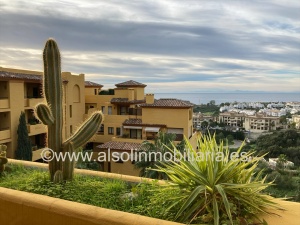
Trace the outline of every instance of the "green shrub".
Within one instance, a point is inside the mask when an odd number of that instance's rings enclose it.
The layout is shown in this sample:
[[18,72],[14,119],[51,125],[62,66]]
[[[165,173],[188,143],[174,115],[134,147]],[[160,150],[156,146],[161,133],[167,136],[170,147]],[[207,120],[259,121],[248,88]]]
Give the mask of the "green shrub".
[[[228,148],[224,148],[222,143],[218,146],[215,139],[209,136],[205,136],[198,140],[198,150],[194,149],[186,139],[186,150],[189,161],[185,158],[165,164],[157,170],[166,173],[170,180],[169,185],[165,186],[166,190],[178,191],[179,193],[167,201],[163,197],[160,204],[167,204],[170,212],[176,211],[175,220],[187,223],[195,222],[200,223],[229,224],[240,223],[236,221],[250,221],[259,213],[265,213],[268,207],[276,207],[270,196],[260,193],[272,183],[265,183],[265,178],[260,177],[262,172],[255,174],[255,170],[261,157],[254,157],[253,153],[249,152],[242,156],[231,161]],[[199,154],[206,156],[205,160],[199,160]],[[242,154],[242,146],[236,153]],[[219,155],[224,155],[222,159],[215,157]],[[174,147],[175,154],[179,154],[176,148]],[[246,160],[252,157],[250,161]]]

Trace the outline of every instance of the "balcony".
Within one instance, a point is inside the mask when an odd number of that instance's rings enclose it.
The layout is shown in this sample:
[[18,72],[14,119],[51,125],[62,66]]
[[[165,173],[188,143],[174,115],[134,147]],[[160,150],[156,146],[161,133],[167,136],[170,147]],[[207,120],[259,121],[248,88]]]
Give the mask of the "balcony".
[[35,135],[45,133],[47,132],[46,126],[42,124],[37,124],[33,125],[27,125],[28,132],[30,136],[33,135]]
[[9,107],[9,99],[7,98],[0,98],[0,109],[8,109]]
[[32,161],[35,161],[41,159],[41,155],[42,151],[46,148],[39,148],[41,149],[33,150],[32,153]]
[[10,139],[11,137],[11,130],[8,128],[0,128],[0,140]]
[[44,98],[25,98],[24,101],[24,105],[25,107],[29,107],[33,108],[38,104],[42,102],[43,102]]

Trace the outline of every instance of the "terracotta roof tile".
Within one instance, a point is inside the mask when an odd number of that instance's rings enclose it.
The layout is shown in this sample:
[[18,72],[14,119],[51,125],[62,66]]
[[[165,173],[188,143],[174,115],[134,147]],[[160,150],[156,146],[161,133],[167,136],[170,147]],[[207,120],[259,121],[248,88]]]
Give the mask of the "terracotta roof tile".
[[103,87],[103,85],[93,82],[89,81],[85,81],[85,87]]
[[[25,73],[19,73],[4,71],[0,71],[0,78],[11,79],[25,80],[32,81],[42,82],[43,76],[44,75],[40,75]],[[63,79],[61,80],[64,82],[68,82],[67,80]]]
[[23,80],[31,80],[42,81],[42,77],[41,75],[31,74],[19,73],[3,71],[0,71],[0,78],[16,79]]
[[130,151],[133,150],[139,150],[141,148],[142,144],[140,143],[122,142],[111,141],[97,146],[97,148],[102,149],[120,150]]
[[123,125],[141,125],[142,124],[142,120],[140,119],[126,119],[123,123]]
[[191,102],[183,100],[172,98],[167,98],[165,99],[159,99],[157,100],[155,99],[153,104],[149,104],[145,103],[146,104],[141,104],[141,107],[149,107],[166,108],[189,108],[195,106]]
[[166,125],[164,124],[150,124],[142,123],[142,120],[141,119],[137,119],[129,118],[131,119],[126,119],[123,123],[123,125],[138,125],[146,127],[146,126],[151,127],[166,127]]
[[115,86],[120,87],[146,87],[147,85],[137,82],[137,81],[130,80],[128,81],[116,84],[115,85]]
[[128,98],[112,98],[111,101],[112,105],[114,103],[123,103],[132,104],[136,104],[145,103],[145,100],[133,100],[129,101]]

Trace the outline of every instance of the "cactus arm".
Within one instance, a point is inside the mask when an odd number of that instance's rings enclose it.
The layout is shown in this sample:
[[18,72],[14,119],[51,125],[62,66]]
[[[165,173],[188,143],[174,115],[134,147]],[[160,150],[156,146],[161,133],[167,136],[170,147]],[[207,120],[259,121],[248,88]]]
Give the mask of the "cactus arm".
[[49,108],[46,104],[40,103],[42,104],[38,104],[35,109],[36,114],[39,120],[45,125],[50,125],[54,124],[54,117],[53,117],[51,112]]
[[101,111],[97,111],[90,116],[77,130],[70,138],[65,141],[65,143],[72,142],[74,146],[74,149],[76,149],[81,146],[88,142],[91,137],[96,133],[100,126],[103,121],[103,115]]
[[53,178],[53,182],[56,183],[61,183],[63,180],[63,175],[61,170],[57,170],[54,175]]

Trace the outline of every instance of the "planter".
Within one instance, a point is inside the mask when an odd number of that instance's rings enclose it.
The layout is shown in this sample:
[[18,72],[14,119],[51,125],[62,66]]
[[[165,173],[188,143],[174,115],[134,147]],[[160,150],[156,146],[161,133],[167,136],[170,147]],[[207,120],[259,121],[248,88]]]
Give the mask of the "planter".
[[[76,224],[93,225],[100,224],[107,225],[111,224],[116,225],[150,224],[153,225],[179,225],[180,223],[172,222],[148,217],[114,210],[106,209],[98,207],[69,201],[56,198],[9,189],[0,187],[0,221],[4,224],[8,225],[13,224],[27,225],[25,224],[36,225],[61,224],[63,225]],[[297,203],[278,200],[278,202],[285,211],[272,211],[273,214],[261,216],[271,225],[280,225],[284,224],[295,225],[299,224],[299,218],[298,213],[300,210],[300,204]],[[75,173],[86,175],[98,176],[105,178],[120,179],[131,182],[140,182],[144,180],[152,180],[143,178],[131,176],[116,174],[94,171],[75,169]],[[46,164],[24,161],[14,160],[10,159],[9,163],[20,164],[26,166],[48,169],[48,165]],[[159,181],[160,184],[166,183],[163,181]]]

